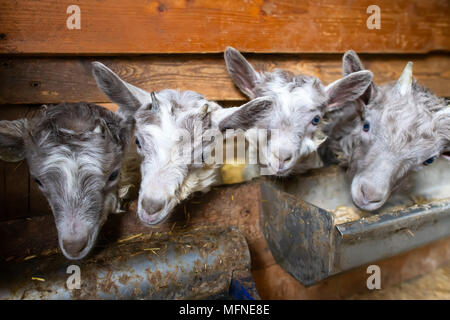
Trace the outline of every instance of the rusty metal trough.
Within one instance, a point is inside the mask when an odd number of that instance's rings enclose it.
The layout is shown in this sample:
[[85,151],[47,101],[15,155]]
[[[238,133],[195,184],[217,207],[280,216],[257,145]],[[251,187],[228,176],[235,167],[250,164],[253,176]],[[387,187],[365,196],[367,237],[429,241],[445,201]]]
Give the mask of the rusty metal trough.
[[[11,263],[0,266],[0,299],[187,299],[236,298],[258,298],[250,272],[250,256],[245,238],[236,228],[203,227],[177,233],[148,234],[112,245],[90,259],[79,261],[69,261],[60,255],[34,259],[20,263]],[[67,281],[71,275],[66,272],[70,264],[79,266],[81,284],[80,289],[68,288]]]
[[[412,187],[406,192],[392,195],[388,203],[376,212],[370,213],[360,211],[352,204],[349,185],[344,171],[337,167],[330,167],[314,171],[309,174],[293,178],[282,182],[262,182],[260,186],[261,194],[261,222],[264,234],[275,260],[287,271],[304,285],[309,286],[332,275],[412,249],[450,235],[450,164],[443,159],[435,164],[414,175],[411,182]],[[343,207],[349,213],[344,219],[336,213],[342,212]]]

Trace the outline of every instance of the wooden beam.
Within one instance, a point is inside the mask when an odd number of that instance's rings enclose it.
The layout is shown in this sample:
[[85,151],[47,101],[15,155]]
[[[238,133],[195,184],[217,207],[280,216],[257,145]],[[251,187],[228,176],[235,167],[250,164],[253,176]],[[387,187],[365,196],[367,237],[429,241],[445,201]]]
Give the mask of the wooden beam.
[[[148,91],[156,91],[168,88],[197,91],[213,101],[241,101],[246,99],[233,84],[226,70],[222,55],[184,55],[158,56],[96,58],[88,57],[60,57],[56,58],[44,57],[12,57],[0,58],[0,104],[32,104],[86,101],[100,103],[109,101],[97,87],[91,72],[91,61],[98,60],[106,64],[125,80]],[[397,79],[408,61],[414,61],[414,75],[421,84],[429,87],[432,91],[441,96],[450,96],[450,54],[441,53],[426,55],[360,55],[367,69],[373,70],[375,81],[379,84]],[[303,73],[317,76],[326,84],[340,78],[342,73],[342,55],[251,55],[246,55],[257,70],[270,70],[280,68],[297,73]]]
[[[145,1],[135,0],[90,1],[54,0],[17,0],[0,2],[0,53],[41,54],[106,54],[163,53],[191,53],[222,52],[228,44],[246,52],[281,52],[288,53],[311,52],[342,52],[351,48],[359,52],[384,53],[422,53],[434,50],[450,50],[450,3],[444,0],[379,0],[375,3],[380,9],[380,29],[368,29],[367,21],[371,13],[367,13],[368,7],[374,4],[372,0],[326,0],[322,1],[272,0],[267,1],[257,0],[252,1],[174,0]],[[75,4],[80,8],[80,29],[69,30],[65,24],[70,15],[66,13],[68,7]]]
[[[24,218],[29,216],[29,170],[25,160],[18,162],[6,162],[0,160],[0,221],[12,219]],[[0,108],[0,120],[12,120],[25,117],[29,114],[31,109],[30,106],[20,105],[15,106],[10,106],[7,108]]]

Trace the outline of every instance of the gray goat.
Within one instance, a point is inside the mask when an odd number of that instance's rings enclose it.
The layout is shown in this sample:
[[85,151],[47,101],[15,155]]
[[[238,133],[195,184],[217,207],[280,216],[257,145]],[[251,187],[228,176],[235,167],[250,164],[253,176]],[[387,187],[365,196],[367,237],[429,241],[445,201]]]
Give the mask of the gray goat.
[[[387,200],[393,191],[405,185],[410,172],[420,170],[426,166],[430,165],[450,147],[450,110],[445,99],[437,97],[414,80],[412,74],[412,62],[408,62],[398,81],[380,86],[371,84],[361,98],[331,115],[328,123],[323,130],[330,137],[320,152],[328,162],[336,162],[348,168],[349,175],[352,180],[351,191],[354,203],[361,209],[371,211],[380,208]],[[362,71],[364,68],[357,54],[348,50],[343,57],[343,76]]]
[[46,197],[54,215],[61,250],[68,259],[80,259],[86,256],[94,245],[101,227],[106,220],[109,213],[118,211],[118,189],[122,159],[127,150],[132,134],[134,120],[121,112],[114,113],[100,106],[86,103],[67,103],[44,108],[33,118],[10,121],[0,121],[0,159],[7,161],[18,161],[26,159],[32,178]]

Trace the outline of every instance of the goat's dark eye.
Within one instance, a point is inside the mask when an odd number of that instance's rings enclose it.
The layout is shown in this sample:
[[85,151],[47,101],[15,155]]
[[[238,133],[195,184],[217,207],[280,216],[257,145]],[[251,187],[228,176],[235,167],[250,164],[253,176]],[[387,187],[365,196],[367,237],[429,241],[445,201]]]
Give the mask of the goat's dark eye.
[[318,125],[318,122],[319,124],[321,118],[319,117],[321,116],[315,116],[312,121],[311,123],[314,125]]
[[433,158],[430,158],[423,162],[424,165],[429,165],[433,163],[435,161],[436,157],[431,157]]
[[111,181],[113,181],[117,179],[119,173],[119,169],[116,170],[110,175],[108,180]]
[[135,142],[138,148],[141,148],[141,145],[139,140],[138,139],[137,137],[135,140]]
[[33,178],[34,182],[41,187],[42,187],[42,183],[40,182],[41,181],[36,178]]
[[370,129],[370,124],[369,122],[365,122],[363,125],[363,131],[368,132]]

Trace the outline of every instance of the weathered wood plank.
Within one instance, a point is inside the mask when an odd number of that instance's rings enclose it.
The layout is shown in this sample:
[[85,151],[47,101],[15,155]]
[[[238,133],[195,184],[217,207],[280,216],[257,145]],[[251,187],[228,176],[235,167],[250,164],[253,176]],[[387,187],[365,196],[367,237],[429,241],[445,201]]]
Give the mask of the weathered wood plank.
[[[131,0],[93,1],[18,0],[14,1],[2,1],[0,5],[1,36],[0,41],[0,53],[80,54],[151,53],[179,53],[222,52],[228,44],[247,52],[342,52],[350,47],[361,52],[426,52],[433,50],[450,50],[450,3],[445,0],[378,0],[377,4],[381,10],[381,28],[369,30],[367,26],[367,8],[373,4],[373,0],[326,0],[322,1],[270,0],[239,1],[233,0],[218,1],[208,0],[170,0],[148,1]],[[66,27],[67,7],[74,4],[78,5],[81,11],[81,29],[70,30]]]
[[[100,102],[109,101],[97,87],[91,73],[91,62],[95,60],[101,61],[111,68],[127,81],[149,91],[170,88],[185,90],[193,90],[201,93],[211,100],[236,101],[246,99],[233,84],[226,70],[222,55],[190,55],[160,56],[127,57],[97,57],[60,57],[56,58],[42,57],[12,57],[0,59],[0,96],[0,104],[41,103],[75,102],[79,101]],[[408,61],[414,61],[414,74],[417,79],[437,94],[443,96],[450,96],[450,54],[441,53],[425,55],[360,55],[366,67],[374,72],[376,83],[383,83],[397,78]],[[249,61],[259,70],[271,70],[275,68],[282,68],[294,72],[315,75],[327,84],[341,77],[342,68],[341,55],[257,55],[249,54]]]

